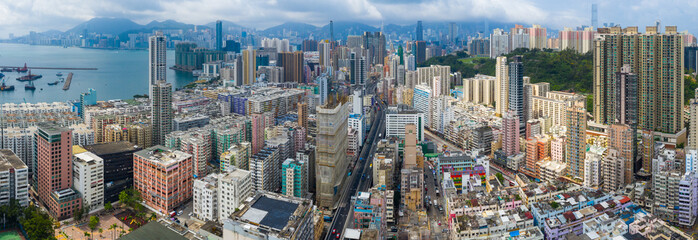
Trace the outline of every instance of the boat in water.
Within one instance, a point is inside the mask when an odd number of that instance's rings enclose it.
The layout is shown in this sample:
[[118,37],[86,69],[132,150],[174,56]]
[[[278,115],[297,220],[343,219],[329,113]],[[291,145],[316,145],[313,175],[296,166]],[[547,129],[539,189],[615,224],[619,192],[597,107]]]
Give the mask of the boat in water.
[[13,85],[9,85],[9,86],[5,84],[4,80],[3,80],[1,85],[0,83],[0,91],[14,91],[14,87]]
[[52,82],[48,83],[48,85],[53,86],[54,85],[58,85],[56,84],[60,83],[60,81],[54,81],[56,82]]
[[16,78],[16,80],[21,81],[31,81],[36,80],[42,78],[42,75],[36,75],[31,73],[31,71],[29,71],[29,73],[27,75]]
[[2,73],[0,73],[0,79],[2,79],[5,75]]
[[25,90],[36,90],[36,88],[31,80],[28,85],[27,83],[25,86]]
[[25,62],[24,67],[20,68],[19,68],[14,69],[18,72],[27,72],[28,70],[27,64]]
[[14,71],[10,68],[2,68],[1,70],[0,68],[0,72],[10,72]]
[[60,77],[64,75],[60,72],[59,72],[55,75],[59,77]]

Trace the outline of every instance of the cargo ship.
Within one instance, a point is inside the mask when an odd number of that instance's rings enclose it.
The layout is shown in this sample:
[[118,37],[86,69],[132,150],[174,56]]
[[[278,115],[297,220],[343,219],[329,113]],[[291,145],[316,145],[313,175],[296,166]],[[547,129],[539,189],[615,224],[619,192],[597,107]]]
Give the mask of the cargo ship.
[[36,80],[43,77],[41,76],[43,75],[36,75],[31,73],[31,71],[29,71],[29,73],[27,75],[16,78],[16,80],[21,81],[31,81]]

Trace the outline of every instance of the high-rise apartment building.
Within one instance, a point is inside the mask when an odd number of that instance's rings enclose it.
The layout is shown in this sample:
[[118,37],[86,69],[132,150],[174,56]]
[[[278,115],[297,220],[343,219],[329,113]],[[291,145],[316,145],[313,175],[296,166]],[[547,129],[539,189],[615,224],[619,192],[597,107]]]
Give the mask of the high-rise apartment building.
[[584,163],[586,148],[586,139],[587,123],[586,110],[583,102],[577,102],[566,108],[567,115],[566,119],[567,119],[566,155],[566,163],[568,168],[567,170],[568,174],[574,177],[583,179],[584,175]]
[[269,191],[274,192],[280,190],[281,178],[281,165],[279,148],[271,147],[266,147],[250,157],[249,170],[251,173],[252,182],[254,191]]
[[562,50],[570,49],[583,54],[588,52],[592,50],[594,45],[594,34],[596,33],[593,29],[595,28],[588,27],[583,30],[573,30],[570,28],[565,27],[562,31],[559,32],[560,48]]
[[218,220],[229,219],[239,206],[244,203],[245,199],[254,195],[252,176],[250,171],[239,169],[235,169],[227,173],[219,175],[218,180],[218,197],[219,195],[218,204]]
[[524,127],[527,120],[525,117],[524,108],[524,84],[523,73],[524,69],[523,67],[522,56],[514,56],[513,61],[509,63],[508,72],[508,80],[507,78],[509,84],[508,89],[508,110],[514,111],[519,118],[519,126]]
[[518,155],[520,151],[519,140],[520,129],[519,124],[520,124],[519,117],[515,111],[509,110],[503,115],[502,120],[503,131],[502,144],[502,148],[506,156]]
[[296,160],[289,158],[284,161],[282,165],[281,178],[281,193],[287,196],[306,197],[308,193],[308,162],[300,160]]
[[532,49],[542,49],[547,48],[547,30],[539,25],[534,24],[531,28],[527,29],[530,37],[529,48]]
[[489,54],[490,58],[497,58],[502,55],[506,54],[510,52],[509,33],[505,32],[501,29],[497,28],[498,29],[494,29],[492,34],[490,34],[490,46],[489,50],[490,50]]
[[687,145],[689,149],[698,149],[698,89],[696,89],[694,94],[694,98],[690,99],[689,108],[690,113],[689,124],[689,134],[688,132],[689,137]]
[[241,142],[231,146],[224,152],[220,156],[220,166],[221,172],[226,172],[231,171],[237,168],[238,169],[249,170],[249,159],[251,155],[251,144],[248,142]]
[[615,106],[619,101],[617,91],[618,72],[623,72],[622,67],[626,64],[630,66],[629,72],[634,73],[637,78],[638,92],[638,120],[637,125],[638,129],[646,129],[673,134],[683,129],[683,47],[682,35],[677,32],[675,26],[667,26],[665,33],[659,33],[659,29],[652,26],[646,28],[646,33],[639,33],[637,27],[630,27],[623,29],[619,27],[600,28],[594,48],[594,120],[600,123],[609,124],[616,118]]
[[603,159],[601,164],[601,168],[603,183],[603,190],[607,192],[611,192],[619,190],[621,187],[625,186],[624,182],[627,177],[625,174],[626,165],[627,161],[618,155],[619,152],[614,149],[610,149],[608,155]]
[[61,220],[72,216],[75,210],[81,208],[82,204],[82,198],[79,192],[73,190],[73,167],[72,134],[71,130],[48,123],[38,123],[38,128],[35,134],[36,143],[35,147],[37,172],[35,181],[39,200],[45,204],[49,213],[55,218]]
[[194,171],[193,170],[192,155],[158,145],[134,153],[133,161],[134,189],[140,193],[144,204],[157,211],[162,214],[168,214],[192,197]]
[[316,147],[315,151],[316,161],[315,173],[316,177],[316,195],[317,205],[324,209],[331,209],[339,198],[339,190],[343,188],[348,162],[346,160],[347,138],[347,129],[348,107],[345,97],[340,97],[336,100],[333,96],[325,105],[316,107],[317,128]]
[[[432,65],[428,67],[421,67],[417,69],[418,73],[418,80],[417,84],[422,84],[427,85],[431,87],[438,86],[438,88],[432,90],[432,96],[449,95],[450,93],[450,73],[451,69],[450,66]],[[435,78],[439,80],[439,83],[434,83]]]
[[608,128],[609,144],[609,148],[615,151],[618,159],[624,161],[623,166],[624,166],[623,173],[624,178],[622,180],[623,185],[631,184],[633,180],[634,161],[637,155],[636,138],[636,131],[631,126],[624,124],[613,124]]
[[[602,163],[605,161],[609,161],[604,159],[606,148],[595,144],[591,145],[585,155],[584,170],[584,179],[583,186],[589,188],[599,188],[604,183],[603,176]],[[619,174],[623,174],[620,171]]]
[[303,72],[304,67],[303,52],[298,51],[294,52],[284,52],[278,53],[277,66],[283,67],[284,77],[284,81],[287,82],[304,83]]
[[615,92],[615,108],[613,112],[614,116],[613,123],[624,124],[630,125],[637,128],[638,118],[638,82],[637,75],[631,71],[631,68],[629,64],[624,64],[620,72],[616,73]]
[[166,81],[166,37],[160,32],[155,32],[157,33],[149,38],[149,90],[148,94],[152,93],[152,88],[160,81]]
[[508,80],[509,76],[507,61],[507,57],[503,56],[496,57],[495,74],[495,88],[494,92],[495,104],[496,113],[501,115],[505,113],[508,109],[509,84]]
[[172,85],[164,81],[160,81],[153,85],[152,86],[151,99],[152,127],[153,133],[152,135],[153,145],[164,144],[166,135],[172,131],[172,122],[174,113],[172,107]]
[[3,182],[3,188],[0,189],[0,205],[8,205],[12,199],[17,200],[21,206],[28,206],[29,202],[29,173],[27,165],[19,159],[20,158],[9,149],[0,149],[0,182]]
[[243,68],[242,75],[243,73],[243,78],[242,85],[249,86],[255,83],[255,79],[257,75],[256,70],[257,70],[256,55],[256,51],[251,46],[242,52],[242,62]]
[[423,112],[413,109],[406,105],[400,104],[396,106],[389,106],[386,115],[386,121],[385,125],[386,133],[385,132],[386,137],[392,137],[405,138],[405,129],[407,125],[411,124],[416,126],[417,136],[418,141],[424,141],[424,128],[426,120]]
[[192,213],[197,219],[205,221],[217,221],[219,201],[218,190],[218,179],[221,175],[214,173],[205,177],[194,180],[193,187],[193,199],[192,203],[193,209]]

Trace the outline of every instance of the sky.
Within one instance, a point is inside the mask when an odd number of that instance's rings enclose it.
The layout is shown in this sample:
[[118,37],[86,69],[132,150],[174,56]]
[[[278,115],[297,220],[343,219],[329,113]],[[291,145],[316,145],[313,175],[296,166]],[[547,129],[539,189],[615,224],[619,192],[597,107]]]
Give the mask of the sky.
[[573,27],[590,24],[591,2],[596,2],[598,6],[599,23],[611,22],[625,26],[638,26],[642,29],[660,19],[663,25],[676,25],[680,31],[687,30],[693,33],[698,32],[698,0],[582,0],[577,1],[565,0],[171,0],[167,1],[155,0],[0,0],[0,38],[7,38],[11,32],[17,36],[26,34],[30,31],[67,30],[78,24],[95,17],[121,17],[130,19],[143,25],[153,20],[161,21],[170,19],[190,24],[205,24],[220,19],[231,21],[246,27],[263,29],[286,22],[303,22],[319,26],[324,25],[330,20],[360,22],[379,27],[380,23],[413,24],[418,20],[429,22],[462,22],[485,19],[498,22],[508,22],[526,24],[540,24],[548,28],[559,29],[566,26]]

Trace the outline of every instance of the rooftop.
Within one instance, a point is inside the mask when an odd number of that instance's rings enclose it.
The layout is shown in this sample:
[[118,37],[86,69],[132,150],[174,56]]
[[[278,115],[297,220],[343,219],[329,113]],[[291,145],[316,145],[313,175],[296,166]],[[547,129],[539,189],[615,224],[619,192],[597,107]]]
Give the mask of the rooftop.
[[243,215],[242,218],[249,221],[280,230],[284,228],[299,205],[297,203],[289,202],[278,199],[269,198],[265,196],[261,196]]
[[186,158],[191,158],[191,155],[177,150],[173,150],[169,148],[158,145],[159,146],[155,146],[136,152],[135,154],[145,159],[158,163],[162,165],[170,165],[188,159]]
[[40,130],[45,132],[51,135],[55,135],[62,134],[60,133],[67,131],[71,131],[67,128],[61,127],[58,125],[57,124],[40,122],[41,123],[37,123],[37,126]]
[[19,159],[12,150],[8,149],[0,149],[0,171],[6,171],[12,168],[15,169],[27,168],[26,164]]
[[127,234],[118,239],[121,240],[140,240],[144,239],[155,240],[186,240],[188,239],[171,230],[157,221],[152,221],[128,234]]
[[128,141],[121,141],[119,142],[113,142],[96,144],[84,146],[85,149],[97,155],[107,155],[116,153],[127,152],[131,151],[134,152],[141,149]]

